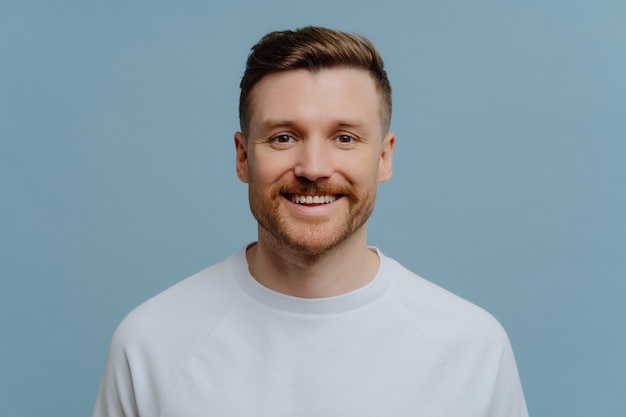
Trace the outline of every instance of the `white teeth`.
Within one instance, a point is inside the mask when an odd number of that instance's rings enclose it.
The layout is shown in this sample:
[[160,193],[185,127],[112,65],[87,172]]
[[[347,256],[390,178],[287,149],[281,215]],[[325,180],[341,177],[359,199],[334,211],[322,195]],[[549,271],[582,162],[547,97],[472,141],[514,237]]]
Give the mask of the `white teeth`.
[[334,202],[337,197],[328,195],[320,196],[314,196],[294,195],[290,198],[292,202],[298,204],[326,204]]

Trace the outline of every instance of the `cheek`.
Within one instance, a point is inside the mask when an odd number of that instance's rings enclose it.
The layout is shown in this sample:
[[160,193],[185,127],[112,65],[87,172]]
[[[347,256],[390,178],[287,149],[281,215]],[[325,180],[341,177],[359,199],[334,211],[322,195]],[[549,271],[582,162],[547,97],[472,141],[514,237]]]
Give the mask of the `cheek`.
[[285,180],[290,174],[293,175],[293,166],[289,163],[288,155],[277,154],[270,157],[257,158],[249,164],[248,168],[250,181],[254,181],[260,185],[262,184],[266,186]]
[[358,157],[354,155],[341,158],[338,162],[338,171],[342,173],[345,178],[354,183],[364,183],[377,182],[379,171],[379,165],[378,158],[373,157],[370,155],[362,155]]

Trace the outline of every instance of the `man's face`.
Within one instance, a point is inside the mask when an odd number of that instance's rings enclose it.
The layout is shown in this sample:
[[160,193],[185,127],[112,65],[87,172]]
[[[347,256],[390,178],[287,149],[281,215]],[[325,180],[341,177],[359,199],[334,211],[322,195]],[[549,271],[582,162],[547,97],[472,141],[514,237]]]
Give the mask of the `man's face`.
[[395,137],[383,131],[380,114],[381,98],[369,73],[363,70],[340,68],[312,72],[305,70],[294,70],[270,74],[261,79],[252,89],[250,118],[247,139],[240,132],[235,135],[238,178],[248,183],[251,210],[259,225],[259,238],[277,249],[284,248],[306,255],[319,255],[341,244],[360,237],[365,242],[365,225],[374,207],[377,184],[389,180],[392,170],[392,155]]

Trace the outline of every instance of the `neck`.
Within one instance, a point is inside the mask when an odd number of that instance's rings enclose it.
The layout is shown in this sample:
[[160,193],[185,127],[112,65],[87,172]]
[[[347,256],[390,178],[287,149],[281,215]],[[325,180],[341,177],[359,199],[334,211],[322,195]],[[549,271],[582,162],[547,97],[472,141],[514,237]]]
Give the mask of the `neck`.
[[322,298],[335,296],[356,290],[370,282],[375,276],[378,270],[379,262],[378,255],[366,246],[365,225],[361,230],[354,234],[344,243],[321,254],[313,256],[299,253],[274,241],[264,238],[260,233],[258,243],[248,248],[246,255],[250,273],[261,284],[275,291],[289,295],[304,298]]

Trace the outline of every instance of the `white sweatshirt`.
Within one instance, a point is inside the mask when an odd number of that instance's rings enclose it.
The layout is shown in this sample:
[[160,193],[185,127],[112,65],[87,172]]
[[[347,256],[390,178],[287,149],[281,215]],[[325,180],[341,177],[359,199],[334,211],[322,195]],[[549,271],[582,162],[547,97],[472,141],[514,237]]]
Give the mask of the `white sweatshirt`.
[[94,412],[94,417],[211,417],[215,416],[398,417],[406,416],[441,417],[524,417],[528,416],[513,354],[506,334],[494,318],[481,309],[414,274],[380,253],[380,268],[374,280],[363,288],[341,296],[321,299],[304,299],[280,294],[260,285],[248,272],[244,248],[224,261],[180,282],[133,310],[118,327],[112,341]]

